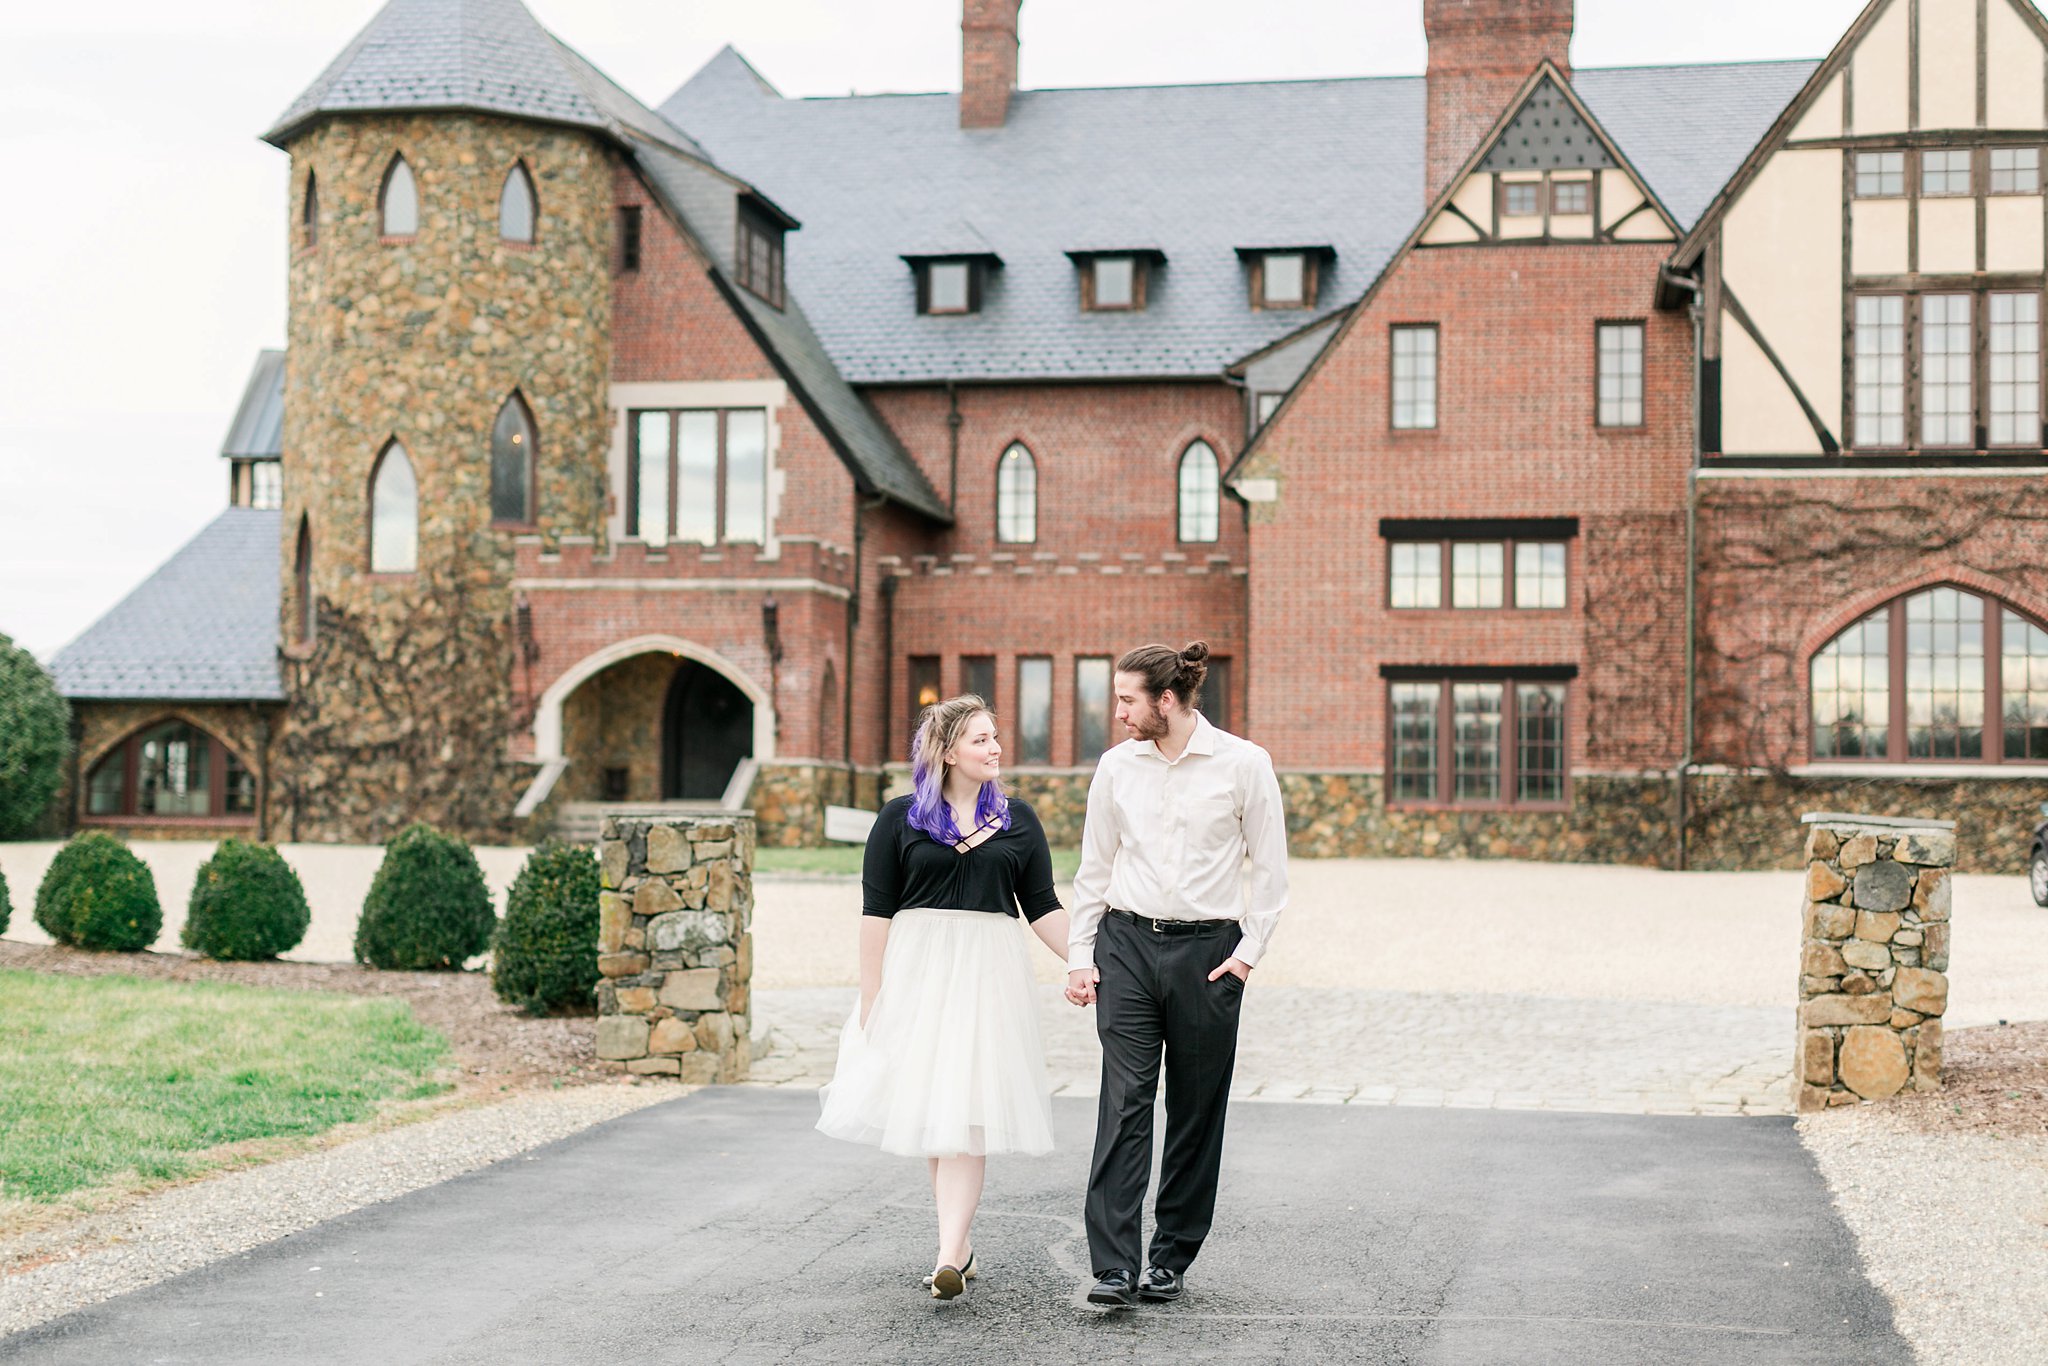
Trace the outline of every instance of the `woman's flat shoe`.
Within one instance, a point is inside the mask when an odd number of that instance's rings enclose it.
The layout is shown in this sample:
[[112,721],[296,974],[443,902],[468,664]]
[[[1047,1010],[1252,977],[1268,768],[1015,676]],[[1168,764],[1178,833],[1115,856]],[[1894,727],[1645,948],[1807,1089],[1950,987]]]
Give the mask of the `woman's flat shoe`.
[[[960,1269],[961,1275],[965,1281],[975,1281],[978,1277],[978,1267],[975,1253],[971,1251],[969,1257]],[[924,1287],[930,1288],[934,1285],[935,1273],[924,1276],[921,1283]]]
[[933,1275],[931,1287],[932,1297],[941,1301],[953,1299],[964,1292],[966,1284],[962,1270],[948,1265],[937,1268]]

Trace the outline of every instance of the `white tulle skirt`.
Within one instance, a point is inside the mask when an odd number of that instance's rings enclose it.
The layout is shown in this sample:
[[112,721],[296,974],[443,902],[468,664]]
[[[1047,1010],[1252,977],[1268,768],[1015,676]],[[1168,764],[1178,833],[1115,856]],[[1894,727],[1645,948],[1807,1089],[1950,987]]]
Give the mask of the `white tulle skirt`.
[[891,922],[879,990],[863,1030],[857,1001],[843,1029],[834,1079],[820,1091],[822,1114],[816,1128],[833,1137],[877,1146],[888,1153],[923,1156],[1049,1152],[1053,1146],[1050,1100],[1038,1014],[1037,991],[1028,960],[1026,931],[1016,917],[980,911],[916,908],[898,913]]

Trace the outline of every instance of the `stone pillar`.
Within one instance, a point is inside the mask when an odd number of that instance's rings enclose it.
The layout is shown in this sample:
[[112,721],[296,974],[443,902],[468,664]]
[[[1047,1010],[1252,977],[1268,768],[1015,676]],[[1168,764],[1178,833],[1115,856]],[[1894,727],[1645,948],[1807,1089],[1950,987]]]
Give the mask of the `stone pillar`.
[[605,818],[598,846],[601,870],[597,1056],[632,1073],[677,1076],[690,1083],[743,1081],[750,1066],[751,880],[756,834],[751,816],[720,815],[658,819]]
[[1939,1086],[1956,842],[1953,822],[1816,813],[1801,818],[1809,828],[1795,1073],[1798,1111],[1807,1112]]

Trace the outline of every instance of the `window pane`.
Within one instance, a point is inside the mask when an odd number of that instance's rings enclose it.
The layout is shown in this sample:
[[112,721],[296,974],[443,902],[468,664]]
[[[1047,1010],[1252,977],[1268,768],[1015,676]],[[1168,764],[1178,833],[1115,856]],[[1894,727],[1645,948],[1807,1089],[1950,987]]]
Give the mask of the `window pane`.
[[2031,194],[2040,192],[2039,148],[2020,148],[2016,149],[1992,149],[1989,154],[1990,193],[2003,193]]
[[379,461],[372,491],[371,571],[387,573],[413,572],[417,565],[417,535],[418,525],[417,488],[413,468],[403,447],[393,442]]
[[1533,802],[1558,802],[1564,799],[1564,684],[1520,684],[1516,691],[1517,761],[1517,800]]
[[1218,461],[1212,449],[1206,443],[1198,441],[1190,445],[1181,460],[1179,472],[1179,538],[1185,542],[1215,542],[1219,533],[1220,495]]
[[1454,799],[1462,801],[1492,801],[1500,799],[1502,683],[1460,683],[1452,685]]
[[305,245],[309,247],[317,245],[319,216],[317,184],[315,173],[308,171],[302,210],[302,221]]
[[254,462],[251,467],[251,508],[273,510],[282,508],[282,485],[281,462],[272,460]]
[[906,732],[911,736],[912,758],[914,763],[916,734],[925,709],[940,701],[940,661],[938,656],[910,656],[907,670],[909,722]]
[[532,243],[535,235],[536,202],[533,186],[523,166],[515,164],[508,174],[501,190],[499,205],[499,225],[501,238],[520,243]]
[[1052,660],[1044,657],[1029,657],[1018,660],[1018,762],[1026,764],[1048,764],[1051,760],[1050,740],[1052,697]]
[[1899,296],[1859,296],[1855,302],[1855,442],[1865,446],[1904,445],[1905,348],[1904,325],[1904,299]]
[[1392,748],[1392,795],[1395,800],[1425,801],[1437,798],[1438,720],[1441,685],[1432,683],[1390,683],[1389,696]]
[[1994,444],[2040,445],[2042,438],[2040,403],[2040,297],[2039,293],[1997,293],[1990,296],[1989,377],[1989,441]]
[[677,451],[675,469],[674,539],[712,546],[718,537],[718,413],[706,411],[690,411],[677,414]]
[[980,697],[993,708],[995,702],[995,659],[991,656],[968,656],[961,659],[962,679],[962,692]]
[[1553,196],[1552,213],[1559,215],[1583,215],[1590,212],[1590,180],[1561,180],[1552,183]]
[[1972,192],[1970,169],[1971,152],[1965,150],[1926,150],[1921,153],[1921,193],[1930,196],[1967,195]]
[[224,758],[224,813],[230,815],[254,815],[256,807],[256,785],[254,773],[248,769],[234,752],[223,745],[220,750]]
[[1971,296],[1962,294],[1928,295],[1922,298],[1923,444],[1930,446],[1967,446],[1972,444],[1972,373]]
[[382,235],[386,237],[409,237],[416,234],[418,215],[417,191],[413,174],[404,158],[397,157],[388,169],[382,197]]
[[1436,423],[1437,330],[1433,327],[1404,327],[1392,328],[1393,427],[1405,429],[1434,428]]
[[927,304],[929,313],[955,313],[967,311],[969,304],[969,281],[970,265],[966,261],[931,262],[927,267]]
[[1527,542],[1516,544],[1515,579],[1515,604],[1517,608],[1544,609],[1564,607],[1566,594],[1566,545],[1562,542]]
[[2001,665],[2004,731],[2003,752],[2006,759],[2048,760],[2048,632],[2009,609],[2003,609]]
[[997,536],[999,541],[1009,543],[1027,543],[1035,540],[1036,505],[1035,466],[1030,452],[1020,445],[1012,445],[999,461],[997,500]]
[[1981,759],[1985,670],[1983,643],[1984,605],[1981,598],[1942,586],[1906,598],[1907,642],[1905,665],[1907,752],[1910,758]]
[[1540,182],[1510,182],[1504,186],[1504,216],[1525,217],[1538,215]]
[[1075,763],[1082,764],[1093,762],[1110,746],[1111,714],[1111,660],[1104,658],[1082,658],[1076,660],[1076,742]]
[[1598,371],[1597,422],[1605,428],[1643,425],[1643,328],[1641,324],[1603,324],[1598,327]]
[[122,815],[122,798],[125,782],[127,746],[123,744],[101,760],[93,769],[89,779],[87,811],[92,815]]
[[1408,543],[1396,542],[1390,546],[1390,606],[1397,608],[1436,608],[1441,606],[1442,584],[1442,546],[1436,542]]
[[1127,256],[1104,256],[1094,258],[1092,265],[1094,306],[1098,308],[1126,308],[1132,306],[1134,295],[1134,258]]
[[1299,253],[1267,253],[1263,259],[1263,302],[1269,305],[1295,305],[1305,302],[1305,281],[1304,256]]
[[209,768],[210,740],[204,733],[185,723],[168,723],[145,734],[139,742],[136,813],[169,816],[202,816],[210,814]]
[[1904,195],[1905,154],[1901,152],[1860,152],[1855,157],[1855,192],[1857,197],[1895,197]]
[[629,511],[628,535],[637,535],[648,546],[664,546],[670,532],[669,497],[670,414],[662,411],[644,411],[635,414],[636,488],[633,504]]
[[1811,676],[1815,757],[1882,758],[1888,754],[1888,725],[1890,713],[1889,609],[1881,608],[1847,629],[1813,658]]
[[496,521],[524,523],[531,521],[530,486],[533,463],[533,432],[523,404],[514,396],[502,406],[493,427],[491,442],[491,516]]
[[767,433],[766,415],[764,410],[739,410],[726,413],[725,541],[762,544],[766,531]]
[[1498,608],[1504,604],[1505,548],[1502,542],[1454,543],[1452,547],[1452,607],[1457,608]]
[[1201,712],[1218,730],[1233,731],[1232,659],[1226,656],[1212,656],[1208,662],[1208,672],[1201,691]]
[[1262,426],[1266,423],[1284,400],[1285,396],[1284,392],[1266,392],[1257,394],[1255,402],[1257,423]]

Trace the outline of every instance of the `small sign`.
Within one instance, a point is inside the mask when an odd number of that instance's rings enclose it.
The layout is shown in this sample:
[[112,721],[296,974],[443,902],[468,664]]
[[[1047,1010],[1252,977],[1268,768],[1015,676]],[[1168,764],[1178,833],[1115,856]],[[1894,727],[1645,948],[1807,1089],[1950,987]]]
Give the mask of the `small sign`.
[[879,813],[849,807],[826,805],[824,820],[824,838],[829,841],[864,844]]

